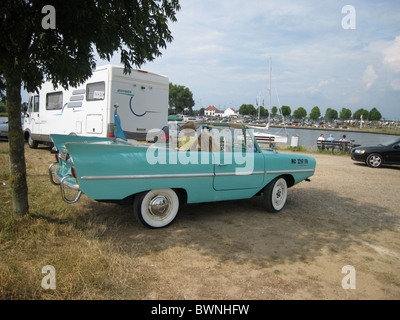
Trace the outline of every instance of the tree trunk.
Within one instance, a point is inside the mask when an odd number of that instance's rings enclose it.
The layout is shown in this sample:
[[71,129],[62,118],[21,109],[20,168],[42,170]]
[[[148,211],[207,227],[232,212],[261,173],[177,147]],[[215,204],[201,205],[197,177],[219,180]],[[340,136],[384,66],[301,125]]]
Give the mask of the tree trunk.
[[24,141],[21,122],[21,75],[15,70],[11,70],[13,71],[5,74],[6,82],[6,88],[8,112],[8,123],[9,127],[8,132],[9,148],[10,170],[10,177],[9,181],[11,186],[12,194],[12,200],[14,213],[18,218],[28,213],[29,209],[28,200],[28,190],[26,178],[26,169],[24,149]]

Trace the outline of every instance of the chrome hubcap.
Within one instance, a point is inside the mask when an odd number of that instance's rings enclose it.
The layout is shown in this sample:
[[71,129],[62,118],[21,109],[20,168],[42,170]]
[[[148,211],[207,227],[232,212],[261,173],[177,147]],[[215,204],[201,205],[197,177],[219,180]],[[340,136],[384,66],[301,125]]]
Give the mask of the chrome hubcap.
[[282,198],[282,188],[281,186],[277,186],[275,194],[275,203],[278,205],[280,205],[283,199]]
[[286,200],[286,189],[283,183],[284,182],[278,181],[276,185],[275,186],[273,194],[273,204],[276,209],[280,209],[284,204]]
[[151,200],[148,208],[150,213],[155,216],[162,218],[166,216],[168,212],[169,207],[169,203],[167,198],[165,197],[166,196],[158,195]]

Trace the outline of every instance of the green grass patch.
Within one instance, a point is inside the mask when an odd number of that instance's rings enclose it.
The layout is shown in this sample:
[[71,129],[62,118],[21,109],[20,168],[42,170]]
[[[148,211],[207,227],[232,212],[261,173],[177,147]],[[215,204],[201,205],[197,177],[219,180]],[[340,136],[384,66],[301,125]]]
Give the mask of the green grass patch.
[[295,147],[289,146],[286,147],[286,150],[289,150],[295,152],[310,152],[310,150],[309,150],[304,146],[298,145],[300,146]]

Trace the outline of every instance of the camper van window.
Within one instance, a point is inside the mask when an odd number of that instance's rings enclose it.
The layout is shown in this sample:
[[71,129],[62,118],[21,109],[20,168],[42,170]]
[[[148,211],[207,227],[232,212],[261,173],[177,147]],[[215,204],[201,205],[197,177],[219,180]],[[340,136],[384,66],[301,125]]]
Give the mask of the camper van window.
[[33,104],[34,108],[33,107],[33,112],[39,112],[39,96],[35,95],[37,96],[34,96],[34,100]]
[[53,93],[48,93],[46,96],[46,110],[55,110],[62,109],[62,92],[55,92]]
[[104,100],[105,96],[105,82],[99,82],[97,83],[93,83],[87,84],[86,89],[86,99],[87,101]]

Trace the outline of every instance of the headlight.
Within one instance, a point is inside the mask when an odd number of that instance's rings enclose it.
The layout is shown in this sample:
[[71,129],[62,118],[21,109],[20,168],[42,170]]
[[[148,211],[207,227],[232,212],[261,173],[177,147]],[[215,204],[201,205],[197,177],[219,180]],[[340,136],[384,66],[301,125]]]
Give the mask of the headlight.
[[354,153],[359,154],[365,154],[366,152],[366,150],[358,149],[357,148],[354,152]]

